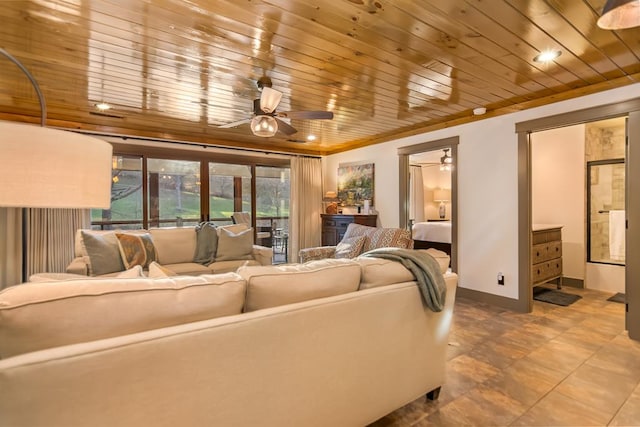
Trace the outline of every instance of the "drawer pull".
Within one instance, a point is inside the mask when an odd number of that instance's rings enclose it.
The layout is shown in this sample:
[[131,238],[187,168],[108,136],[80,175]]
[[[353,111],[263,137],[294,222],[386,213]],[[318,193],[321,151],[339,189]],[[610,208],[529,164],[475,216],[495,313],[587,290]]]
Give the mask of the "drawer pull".
[[537,257],[540,256],[539,250],[537,253],[536,251],[536,255]]

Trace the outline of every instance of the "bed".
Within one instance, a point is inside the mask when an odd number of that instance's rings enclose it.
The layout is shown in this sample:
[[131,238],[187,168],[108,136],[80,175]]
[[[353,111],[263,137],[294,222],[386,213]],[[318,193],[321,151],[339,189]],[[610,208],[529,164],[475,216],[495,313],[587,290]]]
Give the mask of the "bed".
[[419,222],[412,225],[412,235],[414,242],[414,248],[419,249],[435,248],[436,249],[441,250],[451,255],[451,221],[431,221],[427,222]]

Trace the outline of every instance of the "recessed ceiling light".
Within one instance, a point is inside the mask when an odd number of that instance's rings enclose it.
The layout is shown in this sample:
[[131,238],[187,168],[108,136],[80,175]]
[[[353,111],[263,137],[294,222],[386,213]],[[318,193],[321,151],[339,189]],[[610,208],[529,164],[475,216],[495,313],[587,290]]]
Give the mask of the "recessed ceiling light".
[[104,102],[100,102],[100,103],[95,104],[95,106],[98,110],[103,111],[110,109],[111,107],[110,105]]
[[316,140],[316,136],[312,134],[310,134],[307,136],[307,140],[310,141],[314,141]]
[[546,63],[552,61],[557,58],[561,55],[561,51],[557,50],[553,51],[552,50],[549,50],[542,52],[532,59],[534,60],[532,61]]
[[473,110],[473,114],[477,116],[480,115],[484,115],[486,112],[486,108],[484,107],[478,107],[474,109]]

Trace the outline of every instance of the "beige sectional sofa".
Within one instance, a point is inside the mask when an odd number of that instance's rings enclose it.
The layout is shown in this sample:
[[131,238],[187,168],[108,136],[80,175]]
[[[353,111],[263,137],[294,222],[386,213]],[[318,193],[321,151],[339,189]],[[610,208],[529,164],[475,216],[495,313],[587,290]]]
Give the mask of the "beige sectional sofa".
[[209,275],[134,279],[90,278],[52,283],[26,283],[0,291],[0,415],[3,425],[18,426],[353,426],[365,425],[429,392],[433,398],[444,382],[445,357],[457,280],[454,273],[445,273],[446,293],[443,311],[435,312],[426,308],[412,274],[402,264],[384,259],[362,257],[354,259],[334,259],[279,266],[244,266],[235,273]]
[[[236,224],[218,227],[218,253],[213,261],[205,264],[193,262],[197,243],[197,235],[194,227],[167,228],[154,228],[147,230],[106,231],[86,230],[78,230],[75,239],[75,258],[66,269],[66,273],[96,276],[115,276],[126,268],[124,264],[116,265],[120,257],[116,233],[132,235],[149,234],[152,240],[158,263],[179,275],[193,275],[232,272],[242,265],[271,265],[273,256],[273,249],[253,244],[252,231],[246,224]],[[97,241],[92,247],[88,248],[84,238],[88,233],[93,242]],[[89,257],[88,249],[93,249],[93,253]],[[245,239],[242,233],[251,233]],[[229,232],[221,235],[223,229]]]

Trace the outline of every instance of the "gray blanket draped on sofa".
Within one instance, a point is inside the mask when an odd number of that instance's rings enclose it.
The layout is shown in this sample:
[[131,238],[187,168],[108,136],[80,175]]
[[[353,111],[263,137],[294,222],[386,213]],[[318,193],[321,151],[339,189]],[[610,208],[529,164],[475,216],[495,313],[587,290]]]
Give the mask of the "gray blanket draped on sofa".
[[380,258],[391,260],[402,263],[408,269],[412,272],[417,281],[424,302],[433,312],[440,312],[444,307],[446,292],[446,284],[438,263],[433,257],[426,252],[399,248],[378,248],[364,253],[360,256]]

